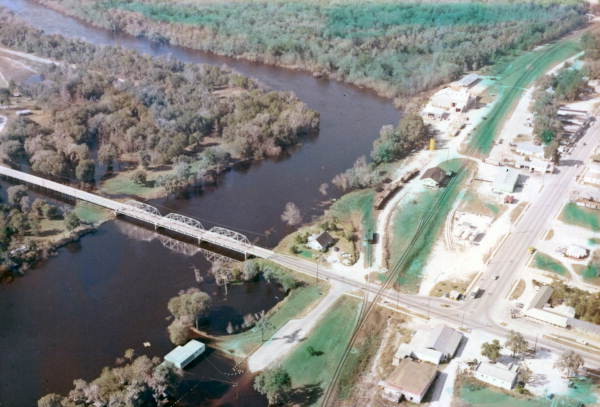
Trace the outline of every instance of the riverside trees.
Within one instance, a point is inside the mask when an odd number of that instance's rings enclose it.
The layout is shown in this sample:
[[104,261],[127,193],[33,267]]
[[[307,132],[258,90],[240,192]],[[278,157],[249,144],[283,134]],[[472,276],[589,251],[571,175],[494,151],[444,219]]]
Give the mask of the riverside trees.
[[277,156],[304,136],[318,130],[319,118],[317,113],[309,109],[291,93],[268,91],[253,81],[227,70],[205,65],[187,64],[168,58],[154,58],[121,48],[96,46],[79,40],[47,35],[28,26],[5,10],[0,12],[0,45],[60,60],[64,64],[48,66],[42,74],[44,81],[23,86],[22,93],[33,98],[50,116],[48,125],[42,126],[30,119],[22,118],[11,122],[0,138],[0,158],[13,164],[27,160],[34,171],[57,177],[74,177],[85,182],[93,182],[95,166],[91,160],[96,150],[98,159],[110,169],[121,160],[137,162],[142,167],[186,164],[189,171],[182,176],[179,171],[163,180],[165,184],[179,186],[205,179],[210,172],[223,170],[235,160],[258,159]]
[[186,343],[189,338],[189,329],[194,326],[198,328],[198,319],[208,311],[211,300],[209,295],[196,288],[191,288],[187,290],[180,291],[178,295],[170,299],[167,306],[174,319],[168,328],[169,335],[171,342],[177,345],[182,345]]
[[585,23],[585,7],[576,3],[562,4],[558,1],[509,3],[505,2],[374,2],[361,1],[340,3],[328,0],[316,2],[299,2],[287,0],[274,3],[259,1],[191,2],[183,0],[168,1],[158,0],[106,2],[101,0],[39,0],[43,3],[97,25],[126,32],[135,36],[142,35],[179,45],[281,65],[299,66],[316,73],[329,75],[357,84],[371,87],[388,96],[411,95],[452,80],[466,70],[475,70],[499,60],[502,56],[552,40]]

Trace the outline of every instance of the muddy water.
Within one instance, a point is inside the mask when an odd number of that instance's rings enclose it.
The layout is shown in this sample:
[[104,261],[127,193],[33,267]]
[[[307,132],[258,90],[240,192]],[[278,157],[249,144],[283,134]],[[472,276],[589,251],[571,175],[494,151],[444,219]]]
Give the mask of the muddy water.
[[[118,220],[103,226],[95,235],[84,237],[80,244],[61,250],[59,254],[11,285],[0,287],[0,352],[0,406],[33,406],[37,398],[48,392],[67,392],[74,378],[90,379],[97,376],[102,366],[109,365],[128,348],[135,348],[140,353],[161,356],[171,349],[166,332],[167,318],[166,301],[180,290],[197,285],[212,295],[214,303],[209,320],[210,328],[217,332],[222,331],[229,320],[239,320],[244,314],[270,308],[282,297],[279,289],[262,281],[230,287],[228,294],[214,284],[208,272],[210,266],[201,253],[189,256],[170,251],[153,232]],[[97,44],[117,44],[153,55],[168,55],[186,62],[226,65],[275,89],[291,91],[321,115],[320,136],[307,141],[287,158],[258,163],[227,173],[216,188],[182,199],[164,199],[154,202],[162,212],[175,211],[201,219],[206,223],[223,225],[244,233],[266,246],[272,246],[289,231],[281,222],[280,215],[286,203],[292,200],[301,208],[305,220],[322,212],[321,201],[338,196],[332,187],[326,198],[318,192],[319,186],[350,166],[360,156],[368,153],[381,125],[397,122],[399,115],[390,102],[365,91],[339,83],[315,78],[303,73],[219,57],[178,47],[166,46],[157,47],[145,40],[111,34],[66,17],[25,0],[0,0],[0,5],[10,8],[33,25],[46,31],[84,39]],[[193,389],[185,400],[192,405],[265,406],[267,401],[251,390],[249,376],[231,377],[231,362],[213,353],[203,358],[187,371],[188,386]],[[193,268],[197,268],[205,280],[198,285]],[[151,348],[142,348],[143,341],[151,341]]]

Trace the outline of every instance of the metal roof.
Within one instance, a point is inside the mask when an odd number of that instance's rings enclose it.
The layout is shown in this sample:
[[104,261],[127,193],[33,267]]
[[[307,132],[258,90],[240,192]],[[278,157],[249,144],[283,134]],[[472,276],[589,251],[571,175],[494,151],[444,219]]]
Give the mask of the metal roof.
[[552,295],[553,291],[552,287],[546,285],[539,288],[534,297],[530,303],[529,308],[542,308],[549,300]]
[[494,378],[501,381],[512,384],[515,379],[517,375],[517,371],[510,368],[500,363],[493,364],[486,362],[482,362],[477,368],[477,372],[483,375]]
[[429,333],[428,341],[425,345],[426,348],[433,349],[447,355],[454,356],[463,336],[460,332],[445,325],[438,325]]
[[198,352],[202,353],[205,349],[205,345],[201,342],[196,340],[191,340],[183,346],[178,346],[167,354],[164,358],[164,360],[172,363],[178,366],[182,366],[187,360],[191,356]]
[[458,79],[457,84],[461,86],[468,87],[472,85],[481,78],[480,77],[480,76],[476,74],[472,73],[465,76],[459,80]]

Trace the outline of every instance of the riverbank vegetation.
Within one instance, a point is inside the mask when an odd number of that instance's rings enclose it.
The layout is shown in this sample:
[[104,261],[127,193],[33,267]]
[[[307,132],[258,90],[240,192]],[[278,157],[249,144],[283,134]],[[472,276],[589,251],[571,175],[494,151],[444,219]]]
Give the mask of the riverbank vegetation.
[[82,222],[76,211],[70,211],[40,198],[32,200],[25,186],[18,185],[7,187],[7,201],[0,204],[0,282],[10,281],[17,275],[21,274],[41,260],[46,258],[53,253],[55,249],[75,240],[84,234],[94,230],[93,225]]
[[[246,260],[239,270],[240,274],[238,278],[244,281],[250,281],[256,278],[261,274],[267,280],[281,285],[286,293],[286,297],[271,309],[257,318],[248,318],[244,327],[236,327],[232,326],[230,330],[232,334],[219,337],[214,344],[222,351],[236,358],[245,358],[261,346],[263,342],[269,338],[291,319],[298,318],[304,313],[328,291],[328,284],[324,282],[315,283],[315,281],[305,276],[290,272],[267,260],[257,259]],[[245,330],[238,333],[239,329]]]
[[180,372],[170,365],[161,364],[161,359],[157,357],[151,358],[144,356],[134,358],[133,350],[127,350],[123,358],[118,359],[118,367],[105,367],[100,376],[89,383],[82,379],[76,379],[73,383],[73,388],[66,397],[53,393],[45,395],[37,403],[37,407],[76,407],[99,406],[140,406],[155,407],[167,405],[175,399],[175,393],[181,377]]
[[503,56],[553,40],[576,28],[584,25],[586,8],[580,2],[532,1],[524,3],[491,2],[395,3],[387,1],[370,2],[294,1],[284,0],[273,2],[257,0],[247,2],[175,1],[154,0],[138,1],[102,0],[36,0],[45,5],[110,30],[148,38],[159,43],[170,43],[249,60],[298,68],[374,89],[388,97],[411,95],[455,79],[465,71],[478,69],[496,62]]
[[[0,156],[8,163],[16,166],[24,161],[36,172],[60,179],[76,179],[81,182],[94,183],[97,169],[144,168],[147,172],[164,171],[157,177],[148,176],[143,187],[160,188],[168,193],[174,192],[190,184],[214,183],[219,173],[239,161],[278,157],[290,146],[298,144],[302,138],[317,131],[319,122],[318,114],[310,110],[291,93],[268,91],[249,79],[227,70],[206,65],[186,64],[167,58],[153,58],[122,48],[96,46],[82,41],[44,33],[30,27],[4,9],[0,14],[0,45],[54,59],[58,63],[49,65],[40,73],[43,80],[21,85],[21,93],[32,100],[50,115],[44,125],[25,117],[12,121],[2,135]],[[119,192],[128,192],[127,186],[122,186]],[[129,186],[141,184],[131,179]]]

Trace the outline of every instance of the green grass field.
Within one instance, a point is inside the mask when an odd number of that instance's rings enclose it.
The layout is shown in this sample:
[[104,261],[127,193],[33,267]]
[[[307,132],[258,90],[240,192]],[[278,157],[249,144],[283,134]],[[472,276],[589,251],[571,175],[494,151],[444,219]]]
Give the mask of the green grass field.
[[[359,300],[349,297],[342,297],[334,304],[313,330],[307,340],[303,342],[283,361],[281,366],[290,374],[294,389],[318,386],[324,391],[328,385],[345,348],[349,341],[356,324],[361,304]],[[309,347],[323,354],[312,356],[308,351]],[[318,405],[316,399],[314,405]]]
[[533,398],[518,398],[509,394],[491,389],[478,384],[468,383],[459,388],[459,398],[463,406],[492,407],[552,407],[556,406],[567,407],[583,405],[595,405],[597,398],[595,392],[597,388],[590,380],[582,379],[576,381],[576,385],[565,394],[557,395],[551,400],[543,397]]
[[[459,195],[461,187],[469,172],[465,161],[456,159],[445,162],[439,165],[447,170],[455,171],[455,175],[447,187],[437,190],[427,190],[421,193],[415,198],[405,203],[393,218],[393,234],[390,249],[390,269],[398,262],[403,254],[408,250],[399,274],[398,283],[407,291],[415,291],[420,283],[422,270],[427,260],[450,211]],[[421,219],[433,212],[433,216],[430,221],[423,229],[412,247],[408,247],[416,232]],[[443,200],[439,206],[435,206],[443,196]]]
[[96,225],[96,226],[102,223],[112,217],[112,215],[110,211],[96,205],[87,202],[81,201],[77,201],[74,211],[81,220],[85,223]]
[[498,93],[497,100],[485,119],[473,131],[469,140],[467,151],[472,154],[479,155],[486,155],[490,152],[496,136],[500,130],[503,123],[508,117],[526,88],[530,86],[548,70],[554,65],[580,52],[579,44],[573,40],[563,40],[534,51],[527,52],[508,62],[497,64],[492,70],[491,74],[497,77],[496,83],[492,86],[492,90]]
[[566,223],[567,223],[583,227],[596,231],[600,231],[600,211],[579,206],[571,202],[565,206],[561,214],[560,219]]
[[[264,332],[264,339],[269,338],[287,322],[291,319],[299,317],[304,312],[314,303],[325,295],[327,291],[327,286],[323,283],[318,286],[314,284],[301,286],[292,290],[284,300],[268,313],[267,318],[269,323]],[[237,357],[246,357],[261,345],[261,332],[255,328],[242,333],[223,337],[217,344],[218,347],[227,353]]]
[[543,270],[549,271],[564,276],[568,276],[568,271],[566,267],[558,260],[546,254],[541,252],[537,252],[534,257],[532,265],[537,268]]

